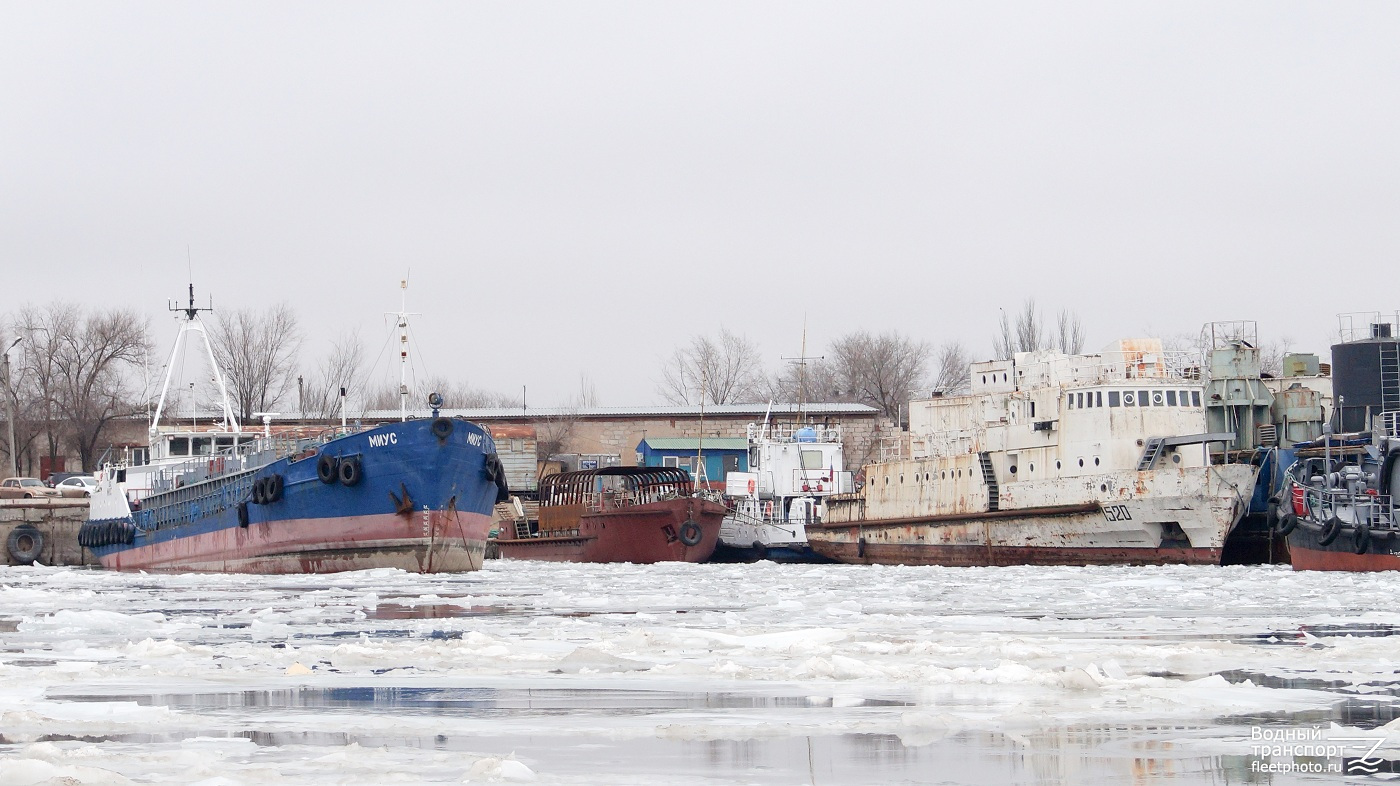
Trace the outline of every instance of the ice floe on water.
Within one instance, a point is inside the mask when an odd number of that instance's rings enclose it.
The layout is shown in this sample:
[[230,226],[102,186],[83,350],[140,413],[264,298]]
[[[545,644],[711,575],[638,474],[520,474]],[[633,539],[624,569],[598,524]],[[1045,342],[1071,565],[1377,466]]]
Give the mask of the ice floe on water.
[[149,575],[46,568],[0,568],[0,783],[324,783],[455,782],[618,783],[1118,783],[1124,780],[1298,782],[1341,775],[1259,770],[1264,757],[1258,738],[1276,729],[1330,738],[1385,737],[1373,758],[1400,759],[1400,615],[1384,603],[1394,577],[1383,574],[1301,573],[1274,567],[948,568],[752,565],[571,565],[499,561],[474,574],[424,576],[389,570],[318,576]]

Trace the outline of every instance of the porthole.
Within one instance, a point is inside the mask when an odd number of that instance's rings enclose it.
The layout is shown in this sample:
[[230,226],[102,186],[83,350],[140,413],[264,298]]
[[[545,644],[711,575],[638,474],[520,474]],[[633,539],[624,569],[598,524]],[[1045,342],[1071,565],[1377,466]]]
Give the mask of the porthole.
[[1176,464],[1180,464],[1181,460],[1181,455],[1175,452],[1172,456],[1172,461]]
[[1084,467],[1084,461],[1081,457],[1080,459],[1079,457],[1078,462],[1079,467]]
[[1009,473],[1013,475],[1017,474],[1017,466],[1013,464],[1009,466]]
[[905,481],[904,475],[900,473],[899,480],[900,484],[903,484]]
[[1100,488],[1101,492],[1107,492],[1107,488],[1106,484],[1101,484]]
[[926,482],[930,481],[930,474],[926,472],[924,476],[925,483]]
[[945,471],[941,471],[940,476],[941,479],[946,479],[947,477],[947,472]]
[[1030,463],[1028,467],[1028,472],[1033,473],[1035,468],[1034,464]]
[[885,475],[884,480],[884,485],[888,486],[889,484],[889,477]]
[[1062,467],[1061,461],[1060,460],[1056,460],[1055,465],[1056,470],[1060,470]]
[[982,383],[985,384],[987,383],[987,379],[986,375],[982,375]]
[[1099,467],[1100,463],[1100,458],[1096,456],[1095,458],[1094,456],[1094,465]]

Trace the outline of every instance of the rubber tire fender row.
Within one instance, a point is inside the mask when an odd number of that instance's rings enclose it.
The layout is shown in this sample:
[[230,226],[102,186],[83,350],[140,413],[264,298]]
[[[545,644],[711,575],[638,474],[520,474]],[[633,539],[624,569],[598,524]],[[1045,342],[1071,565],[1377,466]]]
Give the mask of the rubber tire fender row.
[[1320,533],[1318,541],[1319,545],[1323,546],[1327,546],[1334,542],[1341,533],[1343,526],[1341,519],[1334,515],[1325,522]]
[[679,539],[684,545],[692,547],[698,545],[701,541],[703,537],[703,532],[700,526],[692,519],[687,519],[680,527],[678,535]]
[[345,486],[350,487],[357,485],[362,480],[363,472],[359,456],[353,455],[340,458],[338,476],[341,484]]
[[339,475],[339,458],[328,454],[322,453],[318,459],[317,464],[317,476],[320,481],[325,484],[333,484],[337,482]]
[[266,478],[264,482],[264,497],[266,502],[270,504],[280,501],[282,499],[285,486],[284,476],[274,473]]
[[44,545],[44,534],[30,524],[22,524],[12,529],[7,538],[7,551],[11,560],[20,565],[29,565],[34,563],[42,552]]
[[253,483],[251,493],[251,500],[254,504],[261,505],[265,504],[265,487],[263,478],[256,478]]

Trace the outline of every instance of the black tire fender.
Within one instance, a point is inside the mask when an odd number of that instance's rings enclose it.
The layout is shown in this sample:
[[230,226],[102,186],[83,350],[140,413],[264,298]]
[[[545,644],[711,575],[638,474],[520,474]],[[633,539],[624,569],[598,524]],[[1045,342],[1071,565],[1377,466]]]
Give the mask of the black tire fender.
[[342,485],[349,487],[357,485],[362,478],[362,469],[359,457],[354,455],[345,457],[340,460],[338,476]]
[[700,526],[693,519],[689,519],[681,525],[679,532],[679,538],[682,543],[687,546],[695,546],[699,544],[703,537],[703,532]]
[[1358,524],[1353,537],[1353,552],[1358,555],[1363,555],[1369,550],[1371,542],[1370,529],[1366,524]]
[[10,557],[16,564],[25,565],[32,564],[42,552],[44,544],[44,535],[38,529],[28,524],[22,524],[11,530],[7,539],[7,550]]
[[437,417],[432,422],[430,428],[432,434],[440,441],[445,441],[453,432],[454,428],[454,424],[450,418],[444,417]]
[[768,558],[768,550],[766,545],[759,541],[754,541],[751,547],[754,555],[754,561],[762,561]]
[[241,528],[248,528],[250,520],[248,507],[246,502],[240,502],[236,508],[237,521]]
[[1334,542],[1340,534],[1343,527],[1343,523],[1340,518],[1334,515],[1325,522],[1320,533],[1318,541],[1319,545],[1327,546]]
[[1289,535],[1298,525],[1298,518],[1296,514],[1291,511],[1286,511],[1279,519],[1277,523],[1277,530],[1280,535],[1285,536]]
[[282,498],[284,489],[284,478],[279,474],[272,474],[266,478],[264,490],[265,501],[270,504],[278,501]]
[[261,505],[265,502],[264,492],[265,488],[264,483],[264,478],[258,478],[254,480],[251,493],[251,500],[254,504]]
[[339,475],[339,458],[328,454],[323,454],[318,458],[317,465],[317,475],[319,480],[325,484],[332,484],[336,482]]

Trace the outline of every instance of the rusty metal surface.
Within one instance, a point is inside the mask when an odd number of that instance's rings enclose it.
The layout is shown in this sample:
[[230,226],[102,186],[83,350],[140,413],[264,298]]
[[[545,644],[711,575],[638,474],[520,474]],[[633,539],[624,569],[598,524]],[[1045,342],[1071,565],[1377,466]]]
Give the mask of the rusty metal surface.
[[[571,505],[567,508],[578,515],[570,522],[563,514],[553,519],[549,530],[544,530],[543,521],[548,507],[541,506],[541,536],[527,538],[501,537],[497,540],[502,558],[516,559],[583,562],[628,562],[642,564],[671,561],[700,562],[708,560],[717,545],[720,527],[727,510],[723,505],[700,498],[685,497],[614,509],[590,511],[583,505]],[[701,539],[695,546],[688,546],[679,539],[680,528],[691,519],[701,528]]]
[[1173,548],[1138,549],[1130,548],[995,547],[983,545],[947,546],[905,544],[864,544],[845,542],[840,543],[812,541],[812,549],[822,556],[853,564],[920,565],[949,566],[1084,565],[1220,564],[1221,549]]

